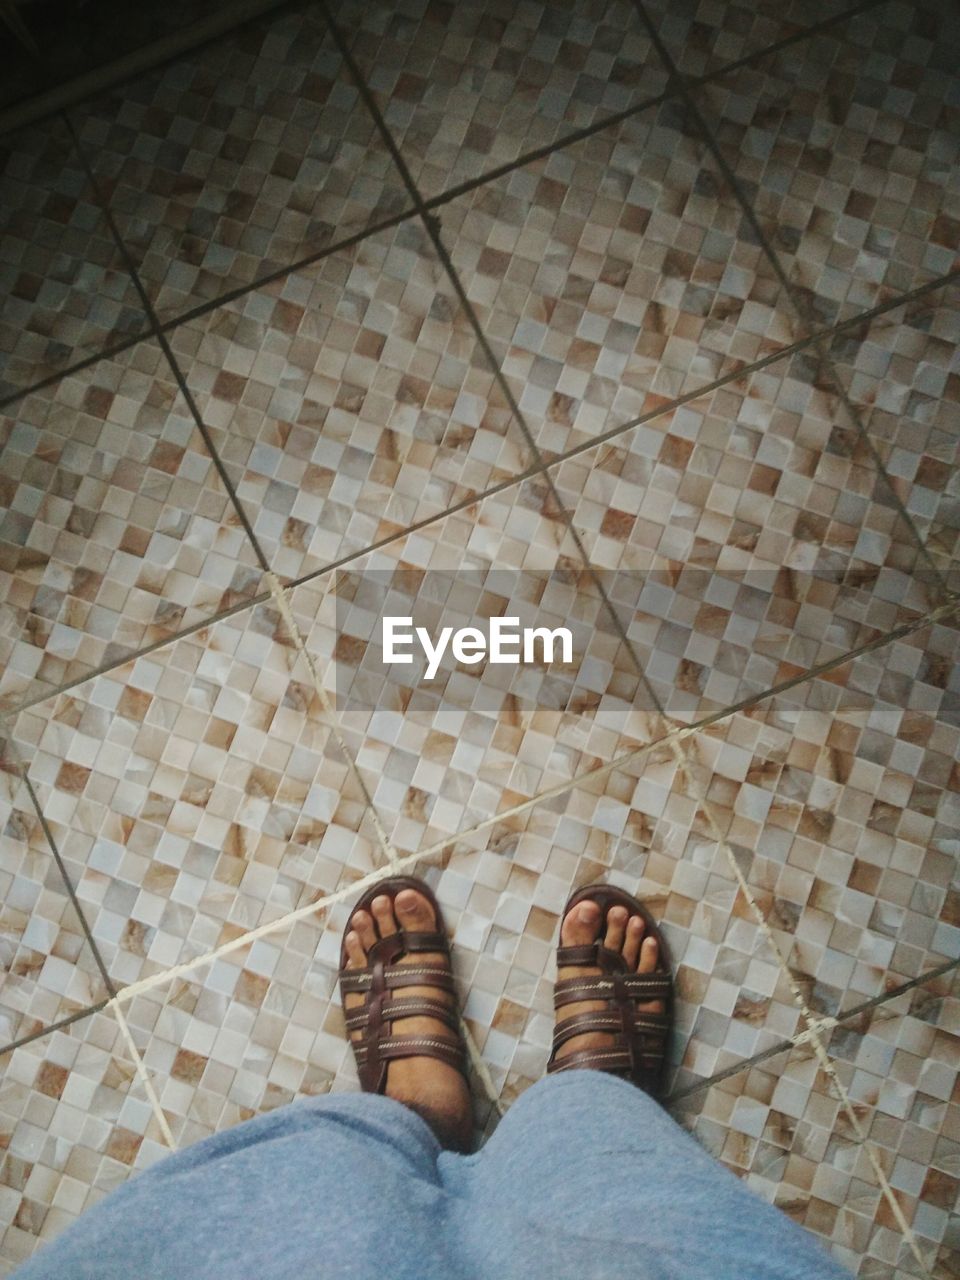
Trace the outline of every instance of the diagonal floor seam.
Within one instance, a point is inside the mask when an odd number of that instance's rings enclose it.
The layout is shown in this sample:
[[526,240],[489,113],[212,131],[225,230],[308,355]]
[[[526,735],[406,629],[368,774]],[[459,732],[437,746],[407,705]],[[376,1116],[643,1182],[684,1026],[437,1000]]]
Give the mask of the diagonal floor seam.
[[768,920],[754,897],[734,852],[724,834],[710,803],[699,787],[693,767],[683,743],[677,742],[673,746],[678,765],[686,778],[688,793],[697,803],[719,848],[723,850],[742,895],[768,945],[775,956],[804,1022],[807,1035],[805,1042],[811,1046],[832,1091],[846,1114],[852,1129],[865,1152],[876,1177],[880,1190],[901,1233],[923,1274],[929,1277],[916,1237],[874,1148],[867,1140],[867,1136],[853,1102],[821,1037],[825,1024],[809,1006],[780,949]]
[[[531,163],[594,135],[677,95],[680,90],[668,88],[662,92],[589,125],[565,134],[554,142],[521,154],[513,160],[488,171],[476,178],[456,185],[425,201],[425,208],[434,209]],[[160,327],[165,332],[203,316],[225,304],[319,261],[370,236],[417,216],[417,209],[412,207],[366,226],[358,232],[332,242],[321,249],[274,270],[255,277],[249,284],[231,289],[163,322]],[[880,5],[887,0],[865,0],[860,4],[826,18],[770,45],[687,81],[691,85],[705,84],[810,37],[858,14]],[[103,359],[108,359],[129,349],[151,335],[140,333],[120,340],[28,386],[0,399],[0,411],[24,397],[85,369]],[[76,106],[77,102],[68,102],[57,107],[39,121],[56,117]]]
[[936,564],[931,557],[912,517],[903,503],[846,392],[832,362],[822,346],[824,339],[818,332],[815,313],[807,304],[803,291],[793,285],[776,250],[765,233],[754,208],[691,92],[692,83],[678,69],[663,41],[642,0],[633,0],[638,12],[670,76],[670,83],[677,85],[678,93],[748,222],[752,233],[774,272],[807,337],[815,343],[822,366],[826,366],[835,391],[840,397],[861,439],[869,450],[894,507],[906,525],[922,558],[928,565],[927,571],[940,586],[940,598],[950,598],[951,593]]
[[583,565],[600,596],[605,610],[621,640],[658,714],[665,719],[664,708],[630,642],[621,619],[613,607],[600,577],[589,560],[581,537],[562,499],[533,434],[499,362],[442,238],[439,218],[430,211],[354,57],[342,32],[334,21],[326,3],[322,0],[322,7],[341,54],[410,194],[413,199],[448,278],[487,362],[549,490],[551,498],[577,548]]
[[[902,984],[836,1015],[821,1015],[817,1021],[817,1030],[827,1030],[843,1026],[873,1009],[879,1008],[910,991],[923,986],[960,968],[960,958],[941,964]],[[666,1100],[668,1104],[677,1102],[705,1091],[713,1085],[717,1084],[794,1047],[809,1043],[811,1034],[809,1028],[805,1028],[791,1037],[786,1037],[777,1044],[763,1050],[747,1059],[734,1063],[709,1077],[673,1092]]]
[[[14,742],[10,739],[9,746],[15,757],[14,762],[18,769],[40,823],[66,892],[77,915],[86,941],[90,948],[109,998],[99,1006],[112,1011],[126,1043],[129,1054],[161,1133],[171,1149],[176,1149],[168,1123],[155,1091],[148,1071],[117,1002],[118,992],[98,947],[93,933],[83,911],[81,903],[36,792]],[[61,1025],[67,1025],[77,1019],[64,1020]]]
[[[313,582],[430,526],[522,484],[633,429],[673,412],[679,407],[773,364],[783,358],[812,346],[817,340],[856,326],[960,280],[960,268],[950,273],[837,324],[808,338],[804,338],[650,410],[565,451],[544,464],[533,464],[517,474],[475,494],[471,494],[439,512],[423,518],[284,584],[287,591]],[[21,712],[77,687],[96,677],[115,670],[136,658],[157,652],[181,639],[194,635],[217,623],[268,602],[270,591],[263,591],[249,599],[230,606],[192,624],[174,634],[101,664],[70,680],[27,698],[0,714],[0,718]],[[751,699],[733,705],[733,710],[752,703]],[[952,600],[958,594],[951,591],[947,594]]]
[[[65,122],[73,138],[89,181],[103,212],[114,240],[136,289],[150,323],[152,335],[158,341],[239,518],[263,572],[270,592],[292,641],[305,660],[322,706],[337,740],[338,746],[362,791],[382,848],[388,859],[388,870],[395,871],[398,865],[397,856],[389,842],[364,780],[341,735],[322,682],[293,617],[282,586],[274,575],[201,415],[167,337],[163,331],[130,252],[121,236],[115,219],[103,198],[91,166],[71,121],[65,116]],[[110,1006],[126,1039],[164,1137],[171,1146],[175,1146],[165,1117],[121,1011],[118,995],[110,984],[113,995]],[[500,1107],[489,1074],[481,1064],[477,1075],[495,1106]],[[479,1062],[480,1054],[469,1030],[464,1023],[462,1029],[469,1056]]]

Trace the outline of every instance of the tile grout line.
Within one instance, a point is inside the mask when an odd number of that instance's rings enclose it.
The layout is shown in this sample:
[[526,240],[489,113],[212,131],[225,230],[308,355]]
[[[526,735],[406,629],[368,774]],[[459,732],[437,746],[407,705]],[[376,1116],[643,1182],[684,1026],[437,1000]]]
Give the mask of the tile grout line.
[[368,787],[341,734],[339,720],[331,703],[315,661],[294,617],[284,588],[272,570],[267,572],[265,576],[271,596],[295,647],[304,660],[328,726],[334,734],[339,748],[360,788],[375,828],[382,855],[386,857],[391,869],[397,864],[398,855],[388,837],[379,814],[375,808]]
[[[285,588],[292,591],[348,565],[436,523],[530,480],[627,432],[670,413],[692,401],[761,370],[792,354],[812,346],[817,339],[861,324],[960,280],[959,269],[837,324],[832,329],[795,342],[733,371],[574,446],[539,466],[535,464],[487,489],[467,496],[434,515],[424,517],[362,548],[350,552],[285,584]],[[0,719],[18,714],[139,658],[151,654],[270,600],[270,592],[264,591],[196,622],[169,636],[96,667],[47,691],[36,694],[0,713]],[[137,342],[150,340],[150,335],[143,335]],[[742,704],[731,704],[735,710]]]
[[146,1066],[138,1050],[125,1017],[115,997],[107,1006],[115,1018],[134,1062],[139,1078],[150,1103],[162,1135],[171,1151],[178,1151],[178,1146],[175,1141]]
[[83,910],[77,893],[67,872],[65,864],[46,817],[41,808],[38,797],[24,765],[19,759],[19,754],[15,743],[11,741],[10,745],[17,758],[20,775],[30,797],[69,899],[77,915],[86,941],[90,948],[105,987],[110,997],[101,1008],[111,1010],[125,1039],[137,1074],[140,1078],[155,1118],[162,1134],[170,1147],[175,1148],[166,1117],[161,1108],[146,1067],[117,1004],[117,989],[110,975]]
[[[752,894],[746,879],[704,793],[697,799],[717,842],[726,856],[746,901],[780,966],[811,1035],[810,1042],[819,1063],[865,1150],[883,1195],[907,1245],[924,1275],[929,1275],[915,1236],[874,1149],[866,1140],[866,1135],[847,1092],[815,1026],[815,1019],[778,946],[771,927]],[[709,149],[731,189],[803,326],[809,330],[810,322],[807,308],[801,305],[773,248],[768,242],[756,214],[741,188],[720,147],[648,14],[642,0],[634,0],[638,14],[668,70],[671,80],[678,83],[682,97]],[[688,760],[685,744],[676,741],[672,748],[695,796],[699,790],[692,761]],[[945,584],[918,535],[912,520],[908,520],[908,526],[923,557],[931,566],[945,596],[950,597]],[[907,514],[883,467],[878,469],[904,518]],[[855,425],[862,436],[863,426],[855,418]],[[839,383],[831,366],[831,374],[835,383]]]
[[[866,446],[897,510],[912,536],[915,546],[939,586],[942,598],[950,595],[948,587],[919,532],[913,519],[903,503],[848,396],[831,358],[824,351],[825,334],[818,334],[815,314],[799,289],[795,289],[774,247],[769,240],[745,191],[699,107],[692,90],[695,86],[679,71],[641,0],[634,0],[634,5],[669,74],[671,83],[676,83],[679,97],[691,115],[696,128],[748,222],[762,252],[767,259],[787,299],[816,350],[821,367],[826,366],[833,384],[861,440]],[[845,22],[855,14],[844,15]]]
[[[593,136],[601,131],[677,96],[678,90],[667,90],[590,125],[564,135],[555,142],[523,153],[515,159],[429,198],[424,203],[427,208],[435,209],[533,162]],[[301,270],[368,237],[417,216],[416,207],[386,218],[289,264],[254,278],[248,285],[237,286],[162,323],[159,328],[167,332],[296,271]],[[709,83],[745,66],[800,42],[858,14],[879,6],[887,0],[864,0],[864,2],[750,54],[744,56],[701,76],[688,78],[688,83],[695,85]],[[0,398],[0,412],[18,400],[83,370],[102,359],[109,359],[152,336],[146,332],[119,341],[22,389]],[[87,100],[63,104],[32,123],[40,123],[66,114]]]
[[[266,578],[273,599],[295,646],[304,659],[324,714],[337,741],[340,750],[360,787],[380,844],[382,853],[387,859],[387,868],[391,874],[395,874],[401,861],[397,852],[387,835],[384,825],[364,779],[340,732],[340,724],[325,688],[315,661],[307,646],[294,617],[284,588],[274,573],[267,571]],[[501,1103],[488,1069],[481,1056],[473,1036],[461,1013],[459,1017],[460,1031],[467,1049],[468,1056],[488,1098],[502,1115]]]
[[705,795],[698,795],[699,787],[695,785],[693,769],[682,744],[677,743],[674,748],[678,763],[689,781],[689,790],[707,819],[715,840],[725,854],[749,909],[777,960],[805,1023],[808,1040],[835,1096],[840,1103],[877,1177],[879,1188],[888,1205],[907,1244],[924,1275],[929,1275],[913,1231],[895,1194],[873,1146],[868,1140],[850,1096],[821,1038],[820,1031],[830,1025],[817,1017],[809,1007],[778,945],[772,929],[752,894],[746,879]]
[[109,1002],[109,996],[73,1012],[37,1030],[18,1037],[12,1041],[0,1047],[0,1056],[8,1054],[66,1028],[96,1013],[104,1010]]
[[[514,160],[505,163],[424,200],[424,206],[432,211],[512,172],[594,136],[599,132],[617,125],[634,116],[678,97],[680,90],[668,86],[660,93],[564,135],[558,140],[523,153]],[[851,17],[888,2],[888,0],[864,0],[864,2],[772,44],[701,75],[689,78],[692,85],[708,84],[765,57],[805,40]]]
[[[453,834],[427,847],[398,856],[394,868],[387,866],[378,868],[352,883],[231,939],[212,950],[118,989],[116,999],[122,1003],[243,948],[310,915],[327,909],[372,886],[397,871],[407,870],[420,860],[435,857],[465,839],[501,822],[611,773],[661,746],[671,745],[698,732],[696,726],[685,726],[672,736],[642,746],[595,769],[558,784],[467,829]],[[960,606],[940,606],[939,613],[953,612]],[[839,665],[840,659],[830,665]]]
[[333,20],[326,0],[320,0],[329,26],[343,58],[411,196],[445,272],[497,384],[548,488],[550,496],[579,554],[583,567],[600,595],[603,606],[659,715],[666,720],[665,711],[630,641],[622,621],[612,605],[602,581],[587,555],[581,536],[575,526],[572,513],[568,512],[536,441],[457,271],[441,235],[440,219],[429,210],[397,143],[338,26]]
[[[832,1015],[819,1015],[814,1019],[818,1031],[841,1029],[848,1023],[871,1009],[878,1009],[909,992],[960,968],[960,959],[946,962],[929,970],[893,989],[842,1012]],[[803,1030],[748,1058],[732,1064],[710,1077],[676,1091],[668,1097],[667,1102],[672,1103],[686,1099],[794,1047],[801,1047],[811,1042],[811,1032],[808,1026]]]
[[552,458],[546,464],[547,468],[555,467],[601,444],[609,442],[624,433],[683,407],[690,402],[738,381],[812,347],[818,342],[838,335],[849,329],[853,329],[932,293],[949,287],[960,280],[960,267],[945,275],[886,301],[824,329],[819,329],[808,336],[796,340],[747,364],[742,365],[715,379],[669,400],[623,423],[608,429]]

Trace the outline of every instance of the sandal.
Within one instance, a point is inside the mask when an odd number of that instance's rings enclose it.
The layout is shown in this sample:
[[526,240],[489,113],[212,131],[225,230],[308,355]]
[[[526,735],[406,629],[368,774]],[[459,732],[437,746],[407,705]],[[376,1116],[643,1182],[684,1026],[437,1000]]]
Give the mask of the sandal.
[[[435,965],[395,965],[399,957],[419,952],[443,952],[449,960],[449,942],[444,932],[416,932],[399,928],[397,933],[378,940],[368,953],[368,964],[363,968],[348,968],[344,939],[350,927],[348,920],[341,944],[339,981],[344,1007],[348,993],[363,995],[363,1004],[345,1012],[346,1028],[355,1056],[362,1091],[384,1093],[390,1061],[413,1056],[432,1057],[456,1068],[466,1077],[467,1056],[456,1007],[424,996],[398,997],[393,993],[409,986],[428,986],[453,994],[455,989],[451,970]],[[391,876],[368,889],[350,913],[369,909],[374,897],[385,894],[393,899],[403,889],[415,889],[432,903],[438,927],[442,929],[442,914],[433,893],[423,881],[409,876]],[[393,1020],[422,1016],[438,1020],[455,1033],[455,1038],[392,1034]],[[358,1041],[351,1038],[354,1031],[362,1032]]]
[[[673,1022],[672,1003],[673,985],[670,953],[661,932],[647,909],[632,895],[609,885],[596,884],[580,888],[567,900],[562,919],[581,901],[589,899],[597,903],[602,915],[599,938],[591,944],[557,947],[557,966],[598,966],[602,973],[559,980],[555,985],[554,1004],[558,1014],[565,1006],[584,1001],[605,1001],[608,1009],[579,1013],[557,1023],[547,1072],[552,1073],[578,1068],[590,1068],[618,1075],[658,1099],[664,1091],[667,1041]],[[652,975],[629,972],[622,954],[603,946],[602,938],[608,910],[615,905],[625,906],[631,914],[643,917],[648,935],[656,938],[658,945],[658,967]],[[613,1034],[614,1042],[610,1047],[576,1050],[558,1059],[557,1050],[573,1037],[587,1033]],[[665,1013],[638,1013],[636,1003],[663,999],[666,1006]]]

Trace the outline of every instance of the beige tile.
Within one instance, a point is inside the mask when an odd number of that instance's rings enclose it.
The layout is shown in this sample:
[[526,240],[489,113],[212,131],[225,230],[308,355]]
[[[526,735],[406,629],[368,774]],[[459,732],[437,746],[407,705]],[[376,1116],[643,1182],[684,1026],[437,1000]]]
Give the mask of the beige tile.
[[66,124],[57,116],[5,136],[0,144],[0,285],[3,301],[0,317],[0,398],[11,396],[116,342],[145,331],[148,323],[138,296]]
[[626,619],[630,637],[650,683],[670,717],[692,722],[777,686],[921,616],[942,599],[938,582],[872,453],[808,353],[800,351],[554,466],[552,472],[561,498],[609,595]]
[[958,632],[952,627],[933,625],[710,727],[692,738],[696,781],[733,850],[808,1002],[816,1012],[832,1014],[887,991],[960,954],[956,836],[960,825],[960,781],[956,766],[960,736],[953,680]]
[[83,928],[7,739],[0,735],[0,1048],[1,1049],[109,996]]
[[27,395],[0,415],[0,600],[0,704],[8,710],[145,647],[166,640],[220,610],[252,598],[262,586],[257,558],[158,343],[150,340]]
[[0,1161],[0,1266],[6,1274],[72,1223],[86,1209],[169,1151],[115,1018],[102,1011],[0,1057],[0,1132],[4,1141]]
[[536,0],[519,7],[506,0],[478,0],[444,9],[422,0],[403,0],[398,4],[357,2],[338,4],[335,15],[420,191],[427,197],[476,178],[537,148],[660,93],[666,87],[666,73],[631,1]]
[[375,235],[176,329],[170,341],[272,569],[288,580],[313,572],[397,533],[529,468],[533,458],[420,220]]
[[960,289],[949,285],[833,337],[829,347],[829,355],[897,494],[951,591],[960,588],[960,355]]
[[13,734],[111,976],[124,985],[207,952],[246,931],[318,898],[372,870],[381,857],[373,823],[355,778],[322,711],[309,672],[272,607],[258,606],[37,705],[15,719]]
[[158,316],[165,321],[317,252],[332,243],[411,206],[405,188],[315,5],[296,5],[282,14],[267,14],[81,106],[73,111],[81,142]]
[[953,176],[958,160],[955,94],[958,45],[954,9],[948,0],[922,0],[918,5],[877,4],[846,22],[704,85],[695,96],[806,311],[819,325],[845,319],[948,273],[957,266],[958,190]]
[[715,3],[705,0],[644,0],[643,6],[679,70],[689,76],[714,74],[726,64],[757,54],[775,43],[801,34],[816,23],[838,17],[853,6],[842,0],[755,0],[750,5]]
[[[365,779],[389,838],[402,853],[424,849],[571,778],[592,765],[662,735],[665,729],[638,669],[581,560],[576,544],[543,481],[533,480],[493,496],[355,561],[348,569],[294,589],[290,603],[336,704],[337,718]],[[486,639],[492,617],[519,618],[518,627],[567,628],[571,638],[569,662],[557,643],[553,660],[545,663],[542,645],[535,643],[533,663],[458,662],[452,644],[432,679],[418,650],[410,665],[384,661],[383,617],[409,617],[435,640],[442,627],[474,626]]]
[[957,1085],[960,1056],[957,1015],[960,988],[955,970],[825,1032],[824,1042],[840,1083],[849,1096],[865,1144],[810,1047],[796,1048],[691,1094],[677,1104],[674,1114],[709,1150],[755,1191],[821,1237],[839,1261],[860,1277],[898,1277],[921,1274],[905,1240],[867,1150],[872,1151],[914,1236],[931,1278],[945,1280],[955,1272],[959,1182],[957,1176],[958,1136]]
[[441,235],[543,454],[553,457],[789,344],[796,336],[790,305],[766,257],[745,225],[741,208],[714,163],[694,123],[679,102],[670,100],[495,180],[441,207]]

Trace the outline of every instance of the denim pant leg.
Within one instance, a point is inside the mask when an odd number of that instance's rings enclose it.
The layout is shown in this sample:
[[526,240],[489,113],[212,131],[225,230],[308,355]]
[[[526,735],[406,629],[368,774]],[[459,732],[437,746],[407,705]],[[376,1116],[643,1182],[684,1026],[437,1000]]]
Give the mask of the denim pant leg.
[[449,1280],[460,1273],[445,1251],[445,1193],[439,1181],[436,1160],[440,1148],[426,1124],[412,1111],[384,1097],[350,1094],[298,1102],[218,1134],[164,1160],[108,1196],[16,1272],[16,1280],[110,1280],[302,1280],[306,1277],[357,1280],[389,1275],[392,1280]]
[[460,1243],[468,1272],[494,1280],[622,1280],[626,1277],[671,1280],[849,1280],[849,1274],[830,1257],[819,1241],[755,1194],[713,1159],[650,1098],[622,1080],[594,1071],[577,1070],[543,1080],[520,1096],[480,1154],[463,1159],[441,1154],[437,1166],[453,1197],[449,1227]]

